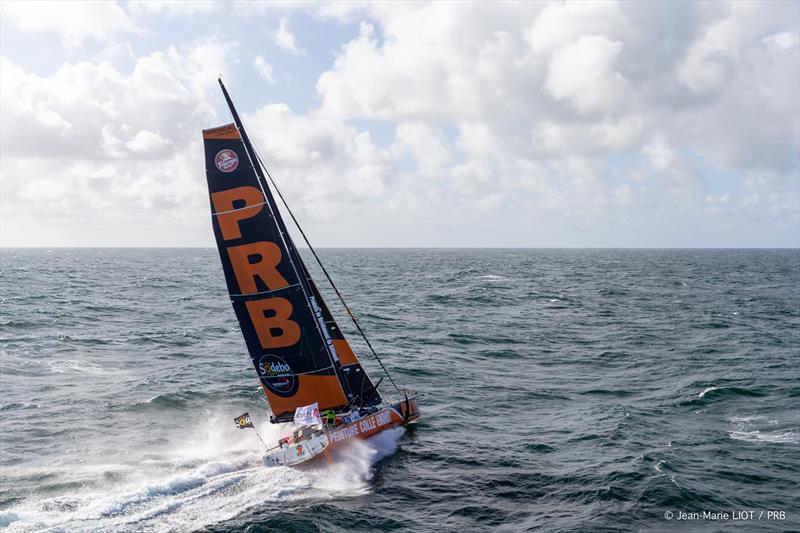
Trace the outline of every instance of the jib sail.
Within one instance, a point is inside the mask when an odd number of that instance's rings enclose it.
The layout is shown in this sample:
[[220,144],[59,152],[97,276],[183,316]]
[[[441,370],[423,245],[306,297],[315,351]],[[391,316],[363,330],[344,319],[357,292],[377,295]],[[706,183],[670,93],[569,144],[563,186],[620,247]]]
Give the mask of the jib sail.
[[230,296],[249,352],[274,415],[274,421],[291,421],[295,408],[318,402],[321,409],[340,409],[380,403],[381,399],[341,333],[289,235],[238,116],[223,86],[223,90],[236,123],[203,131],[207,178],[209,188],[213,228]]
[[329,310],[315,283],[304,266],[304,273],[309,283],[312,293],[320,309],[328,332],[331,338],[334,350],[342,367],[340,377],[352,394],[351,404],[355,407],[371,406],[381,403],[382,399],[376,388],[369,378],[359,362],[349,343],[343,334]]

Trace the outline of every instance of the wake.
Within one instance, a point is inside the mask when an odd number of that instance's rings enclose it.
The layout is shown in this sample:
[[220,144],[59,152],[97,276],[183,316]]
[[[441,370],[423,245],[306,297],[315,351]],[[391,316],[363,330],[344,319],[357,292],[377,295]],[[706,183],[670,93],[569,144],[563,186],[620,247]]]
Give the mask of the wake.
[[[354,441],[336,450],[332,464],[321,461],[311,468],[265,467],[262,462],[263,448],[253,433],[230,431],[229,417],[217,417],[183,445],[166,451],[139,452],[141,459],[133,464],[64,465],[58,469],[60,477],[78,477],[86,481],[80,487],[44,497],[35,495],[0,513],[0,526],[11,532],[47,530],[72,531],[154,531],[195,530],[232,519],[250,510],[260,508],[281,509],[276,503],[339,498],[363,494],[369,490],[373,464],[396,451],[404,430],[400,428],[385,431],[367,441]],[[283,433],[278,427],[261,428],[261,435],[269,442]],[[30,473],[8,472],[13,477]]]

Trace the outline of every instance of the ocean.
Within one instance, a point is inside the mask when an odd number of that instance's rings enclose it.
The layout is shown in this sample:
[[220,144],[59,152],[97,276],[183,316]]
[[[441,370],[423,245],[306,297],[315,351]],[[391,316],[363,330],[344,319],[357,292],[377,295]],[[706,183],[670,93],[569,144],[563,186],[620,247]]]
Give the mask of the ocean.
[[[310,469],[266,468],[259,464],[262,446],[253,430],[236,430],[232,418],[248,410],[263,438],[273,440],[281,430],[272,426],[228,298],[216,249],[3,249],[0,253],[0,527],[5,531],[403,532],[478,531],[800,531],[800,252],[794,250],[321,249],[320,255],[396,381],[421,393],[422,418],[414,428],[385,432],[372,441],[353,443],[339,462]],[[327,299],[373,379],[382,376],[332,298]]]

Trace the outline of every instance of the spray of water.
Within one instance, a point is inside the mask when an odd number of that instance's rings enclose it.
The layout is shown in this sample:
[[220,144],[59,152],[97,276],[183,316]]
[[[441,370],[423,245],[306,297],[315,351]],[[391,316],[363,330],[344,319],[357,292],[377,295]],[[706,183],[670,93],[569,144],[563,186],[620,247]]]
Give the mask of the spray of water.
[[[322,461],[310,468],[265,467],[262,462],[263,446],[252,430],[236,430],[227,414],[212,414],[186,435],[158,449],[127,450],[129,461],[99,461],[94,464],[62,465],[60,469],[64,477],[86,479],[82,486],[27,499],[0,514],[0,524],[12,532],[44,529],[112,531],[148,530],[153,531],[192,530],[231,519],[251,509],[267,507],[280,510],[276,503],[310,499],[340,498],[368,492],[374,463],[396,451],[403,429],[388,430],[367,441],[351,442],[337,450],[331,463]],[[258,429],[265,441],[271,442],[292,429],[290,425],[282,427],[261,424]]]

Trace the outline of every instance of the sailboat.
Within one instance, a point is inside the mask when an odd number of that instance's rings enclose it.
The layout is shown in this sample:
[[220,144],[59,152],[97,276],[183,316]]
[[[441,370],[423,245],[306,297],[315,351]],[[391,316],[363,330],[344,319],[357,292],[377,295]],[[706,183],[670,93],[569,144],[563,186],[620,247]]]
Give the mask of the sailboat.
[[[311,460],[352,439],[365,439],[386,430],[415,422],[420,416],[415,393],[399,388],[383,364],[295,218],[251,142],[226,88],[220,78],[219,85],[235,122],[203,131],[206,170],[210,199],[212,224],[232,305],[263,391],[271,410],[270,423],[296,422],[298,412],[312,413],[310,424],[298,428],[267,451],[264,461],[267,465],[296,465]],[[337,323],[288,232],[273,191],[277,194],[353,323],[394,387],[397,397],[385,400],[379,388],[383,380],[373,383]],[[238,427],[254,427],[246,413],[247,423]],[[327,422],[322,422],[319,412],[325,413]]]

